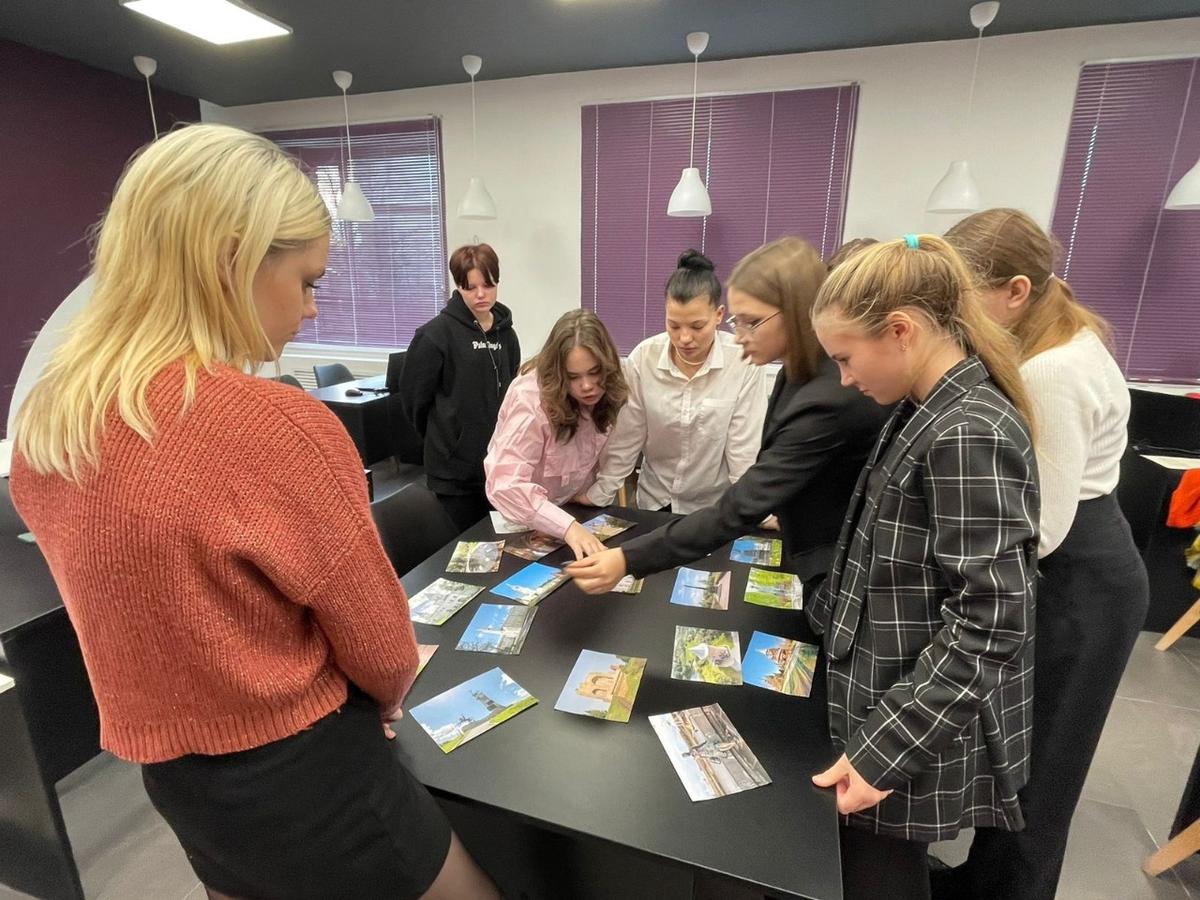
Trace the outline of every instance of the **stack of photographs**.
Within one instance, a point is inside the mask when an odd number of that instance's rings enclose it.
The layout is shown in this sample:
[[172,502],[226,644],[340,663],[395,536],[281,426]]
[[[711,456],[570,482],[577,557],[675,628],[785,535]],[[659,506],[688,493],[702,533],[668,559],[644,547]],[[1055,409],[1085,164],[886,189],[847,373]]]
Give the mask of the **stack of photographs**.
[[537,699],[531,695],[499,668],[495,668],[447,691],[411,709],[409,713],[446,754],[537,703]]
[[757,788],[772,783],[770,778],[746,743],[718,704],[649,717],[651,724],[689,796],[694,801],[707,800]]
[[435,625],[441,625],[483,590],[482,586],[472,585],[439,578],[418,593],[409,598],[410,618],[413,622]]
[[537,609],[527,607],[496,604],[482,604],[469,624],[456,648],[457,650],[515,655],[520,652]]

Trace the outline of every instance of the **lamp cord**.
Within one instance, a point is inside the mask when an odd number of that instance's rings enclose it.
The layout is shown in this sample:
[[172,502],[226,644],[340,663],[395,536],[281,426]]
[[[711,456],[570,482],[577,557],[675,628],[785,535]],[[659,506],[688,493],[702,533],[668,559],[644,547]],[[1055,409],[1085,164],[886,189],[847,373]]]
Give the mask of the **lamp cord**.
[[694,69],[693,102],[691,128],[691,134],[689,160],[689,168],[694,168],[694,145],[698,80],[698,59],[699,53],[694,56]]
[[348,105],[346,93],[346,89],[342,88],[343,94],[344,114],[347,138],[348,170],[349,179],[352,179],[352,152],[351,141],[348,117]]
[[471,75],[472,122],[473,161],[473,171],[478,174],[477,150],[476,123],[475,88],[475,76]]
[[156,118],[149,76],[145,76],[149,104],[152,117],[152,123],[154,130],[155,139],[156,141],[159,135]]
[[969,139],[971,127],[973,104],[973,97],[977,75],[984,29],[981,27],[978,34],[976,53],[969,92],[966,125],[967,134]]

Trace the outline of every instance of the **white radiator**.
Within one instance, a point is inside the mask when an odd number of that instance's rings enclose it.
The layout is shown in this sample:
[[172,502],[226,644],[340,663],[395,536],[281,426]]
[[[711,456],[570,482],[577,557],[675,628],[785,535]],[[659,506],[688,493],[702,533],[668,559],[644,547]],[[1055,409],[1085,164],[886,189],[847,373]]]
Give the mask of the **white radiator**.
[[[289,374],[298,379],[305,389],[316,389],[316,383],[313,365],[341,363],[347,366],[357,379],[385,374],[390,350],[365,348],[293,344],[288,346],[279,361],[279,374]],[[259,374],[265,377],[276,377],[275,365],[268,363],[261,368]]]

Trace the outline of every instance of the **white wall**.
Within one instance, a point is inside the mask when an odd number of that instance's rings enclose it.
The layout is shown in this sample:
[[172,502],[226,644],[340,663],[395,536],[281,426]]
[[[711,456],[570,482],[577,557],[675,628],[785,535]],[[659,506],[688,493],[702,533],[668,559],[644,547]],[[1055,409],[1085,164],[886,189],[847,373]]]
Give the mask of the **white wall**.
[[[924,213],[927,196],[952,159],[967,156],[986,205],[1022,207],[1045,225],[1050,221],[1080,65],[1092,61],[1196,54],[1200,43],[1200,18],[1150,23],[1095,27],[984,39],[970,135],[966,133],[967,90],[976,46],[969,40],[700,63],[700,93],[748,92],[857,82],[862,85],[844,235],[887,238],[914,231],[944,232],[954,218]],[[523,348],[531,355],[561,312],[579,305],[580,279],[581,155],[580,106],[590,103],[688,95],[693,72],[689,63],[477,82],[480,170],[501,212],[498,221],[460,221],[452,215],[471,175],[470,94],[465,76],[462,84],[349,97],[352,119],[366,122],[435,114],[442,116],[449,247],[479,239],[494,244],[502,259],[501,300],[512,307]],[[260,130],[341,123],[340,95],[228,109],[202,103],[203,118]],[[720,49],[719,33],[710,46]]]

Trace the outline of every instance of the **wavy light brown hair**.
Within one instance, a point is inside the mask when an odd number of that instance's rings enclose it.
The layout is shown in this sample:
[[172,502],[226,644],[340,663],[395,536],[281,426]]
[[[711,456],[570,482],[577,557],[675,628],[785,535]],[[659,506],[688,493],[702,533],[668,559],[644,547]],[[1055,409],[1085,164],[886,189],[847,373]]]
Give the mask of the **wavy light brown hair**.
[[825,355],[817,339],[811,323],[811,313],[817,294],[827,275],[826,265],[818,253],[809,243],[798,237],[785,237],[759,247],[743,258],[731,272],[727,285],[779,310],[787,332],[787,349],[782,361],[789,380],[806,383],[814,377]]
[[917,248],[910,248],[904,239],[881,242],[855,253],[832,272],[820,290],[811,315],[833,313],[861,328],[868,337],[879,336],[887,327],[890,312],[906,311],[928,324],[934,332],[954,341],[965,353],[978,355],[995,383],[1032,427],[1032,405],[1020,374],[1015,338],[988,315],[976,289],[976,280],[965,261],[945,239],[932,235],[919,235]]
[[1055,241],[1026,213],[1012,208],[994,208],[966,217],[946,233],[946,240],[960,252],[985,287],[1002,288],[1015,277],[1024,275],[1031,281],[1029,297],[1008,327],[1017,339],[1021,361],[1068,342],[1082,329],[1089,328],[1106,343],[1110,344],[1110,327],[1108,322],[1079,302],[1068,284],[1053,274],[1054,261],[1058,248]]
[[591,417],[598,431],[606,434],[615,423],[619,412],[628,400],[629,390],[622,368],[619,352],[602,321],[590,310],[578,309],[567,312],[557,321],[538,355],[522,366],[521,372],[536,371],[542,405],[554,429],[557,443],[566,443],[574,437],[583,413],[577,401],[570,396],[567,357],[574,348],[581,347],[591,352],[600,364],[604,395],[591,410]]

